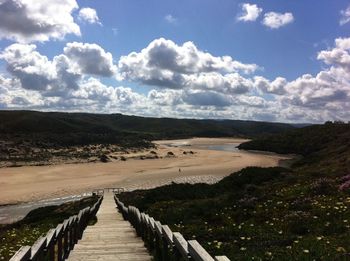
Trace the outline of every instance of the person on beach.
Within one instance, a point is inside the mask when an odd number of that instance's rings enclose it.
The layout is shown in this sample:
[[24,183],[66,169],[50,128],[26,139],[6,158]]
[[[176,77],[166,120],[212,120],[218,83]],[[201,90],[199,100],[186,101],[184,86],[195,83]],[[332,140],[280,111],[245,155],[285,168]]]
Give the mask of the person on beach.
[[179,168],[179,173],[181,173],[181,168]]

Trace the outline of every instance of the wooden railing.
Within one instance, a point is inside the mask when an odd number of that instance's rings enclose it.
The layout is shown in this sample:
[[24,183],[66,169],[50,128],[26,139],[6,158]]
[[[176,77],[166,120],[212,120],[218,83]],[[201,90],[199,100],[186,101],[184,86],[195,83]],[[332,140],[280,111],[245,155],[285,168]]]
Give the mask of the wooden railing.
[[143,240],[150,253],[154,254],[155,260],[161,260],[165,261],[174,260],[183,260],[206,261],[230,261],[226,256],[217,256],[213,258],[196,240],[187,240],[178,232],[172,232],[170,228],[166,225],[162,225],[162,224],[143,212],[141,213],[136,207],[130,206],[126,207],[115,195],[115,201],[124,219],[129,221],[133,226],[138,234]]
[[115,193],[116,194],[118,194],[123,192],[126,190],[123,188],[119,188],[109,187],[111,188],[107,188],[97,189],[92,192],[92,194],[99,195],[103,195],[105,191],[109,191],[107,192],[111,191]]
[[60,224],[54,229],[49,230],[47,234],[41,237],[31,246],[22,246],[9,261],[35,261],[40,260],[61,261],[66,259],[76,243],[82,238],[83,232],[89,222],[96,214],[103,200],[103,195],[98,200],[92,207],[88,207],[80,210],[78,214],[70,217]]

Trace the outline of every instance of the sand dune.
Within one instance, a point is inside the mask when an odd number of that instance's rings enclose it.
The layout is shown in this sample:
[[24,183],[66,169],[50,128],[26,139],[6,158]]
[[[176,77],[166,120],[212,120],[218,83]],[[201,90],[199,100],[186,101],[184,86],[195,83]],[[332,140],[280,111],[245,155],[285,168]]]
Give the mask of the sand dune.
[[[118,161],[107,163],[96,163],[68,164],[44,166],[32,166],[13,168],[0,168],[0,204],[6,204],[31,201],[46,198],[51,198],[85,192],[104,187],[124,187],[128,189],[155,187],[172,181],[181,182],[215,182],[222,177],[247,166],[260,166],[265,167],[277,165],[279,160],[287,158],[285,156],[275,155],[268,155],[238,151],[239,152],[228,152],[203,149],[202,145],[215,144],[239,143],[243,141],[238,139],[207,139],[202,138],[198,139],[179,140],[175,142],[189,145],[185,147],[168,147],[175,141],[157,141],[158,147],[155,151],[162,159],[130,159],[126,161]],[[176,157],[163,157],[170,151],[174,153]],[[194,154],[183,154],[183,152],[191,150]]]

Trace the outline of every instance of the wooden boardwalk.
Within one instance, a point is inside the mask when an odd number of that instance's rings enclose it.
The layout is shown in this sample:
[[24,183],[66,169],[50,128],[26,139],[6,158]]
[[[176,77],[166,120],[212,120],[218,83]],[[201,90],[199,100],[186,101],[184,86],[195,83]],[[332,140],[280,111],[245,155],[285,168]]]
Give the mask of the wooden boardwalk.
[[122,216],[118,211],[114,200],[114,196],[112,192],[106,192],[99,210],[97,213],[97,223],[92,226],[88,226],[84,232],[83,237],[75,246],[68,258],[69,261],[91,261],[95,260],[118,261],[120,260],[125,261],[145,261],[152,260],[141,238],[137,237],[136,232],[129,222],[124,220]]

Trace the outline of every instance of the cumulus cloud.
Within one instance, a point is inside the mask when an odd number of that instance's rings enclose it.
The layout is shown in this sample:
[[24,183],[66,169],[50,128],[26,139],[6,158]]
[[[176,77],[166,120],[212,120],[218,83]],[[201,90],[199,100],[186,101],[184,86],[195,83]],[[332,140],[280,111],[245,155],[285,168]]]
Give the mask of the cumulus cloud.
[[198,91],[200,90],[192,91],[190,90],[183,93],[182,100],[186,103],[191,105],[200,106],[208,106],[221,107],[225,107],[231,105],[232,105],[232,98],[231,96],[227,96],[221,93],[210,91]]
[[62,39],[68,34],[80,35],[80,28],[74,21],[72,14],[73,11],[79,7],[75,0],[52,0],[49,4],[45,1],[27,0],[2,0],[0,3],[0,39],[8,39],[20,42],[47,41],[50,39]]
[[320,52],[317,57],[319,60],[323,60],[326,64],[331,65],[335,65],[340,67],[346,70],[350,73],[350,38],[339,38],[335,40],[335,48],[334,48],[330,50],[325,50]]
[[247,93],[253,86],[253,82],[249,79],[245,78],[238,73],[232,73],[223,75],[215,72],[209,73],[200,73],[202,74],[188,76],[186,79],[186,86],[184,87],[195,89],[203,89],[219,91],[219,92],[227,94],[240,94]]
[[269,12],[264,15],[264,18],[262,22],[263,24],[264,25],[272,29],[277,29],[281,27],[291,23],[294,21],[294,17],[293,14],[288,12],[283,14],[281,13],[273,12]]
[[260,8],[255,4],[254,4],[245,3],[241,5],[242,11],[241,13],[237,18],[238,21],[249,22],[256,21],[258,17],[259,17],[263,10],[264,9]]
[[118,77],[136,82],[156,86],[147,93],[138,93],[133,89],[122,86],[108,86],[96,77],[113,76],[116,69],[111,56],[98,45],[78,43],[67,44],[62,53],[50,59],[38,52],[34,44],[13,44],[1,52],[0,56],[7,64],[7,75],[0,75],[0,108],[22,108],[60,110],[102,112],[118,112],[150,116],[202,118],[225,118],[304,122],[318,122],[333,119],[350,120],[350,38],[338,38],[332,48],[319,52],[317,58],[324,63],[323,69],[315,75],[305,74],[290,81],[282,77],[270,79],[254,74],[245,74],[241,67],[246,65],[227,58],[217,57],[197,49],[193,43],[178,45],[170,41],[160,39],[139,52],[135,52],[121,58],[118,64]]
[[285,88],[287,81],[286,79],[281,77],[277,77],[274,81],[270,81],[267,79],[261,76],[255,76],[254,79],[254,87],[256,87],[256,88],[264,93],[269,93],[279,95],[285,94],[286,93]]
[[339,25],[344,25],[350,22],[350,5],[345,9],[340,11],[341,18],[339,22],[341,24]]
[[311,108],[315,110],[322,110],[327,111],[330,113],[336,111],[350,111],[350,105],[348,101],[350,96],[350,38],[336,38],[334,48],[322,51],[318,54],[317,58],[325,62],[329,67],[321,71],[315,76],[308,74],[303,75],[293,81],[287,83],[285,88],[289,96],[282,97],[283,102],[297,106]]
[[215,72],[219,77],[226,73],[234,73],[240,71],[244,73],[252,73],[259,67],[254,64],[244,64],[238,61],[234,60],[229,56],[214,56],[209,53],[201,51],[191,42],[187,42],[182,45],[177,45],[172,41],[161,38],[153,41],[144,49],[140,53],[133,52],[126,56],[121,57],[118,64],[119,79],[135,81],[145,84],[166,88],[180,89],[188,87],[194,82],[197,77],[211,79]]
[[9,46],[0,54],[0,58],[7,62],[7,71],[14,77],[20,81],[21,85],[24,89],[41,91],[44,95],[49,96],[61,95],[69,90],[78,89],[79,82],[84,75],[113,76],[115,68],[112,62],[112,55],[105,52],[102,48],[95,44],[84,44],[75,42],[73,43],[68,43],[64,49],[64,53],[56,56],[51,61],[45,56],[36,51],[36,45],[32,44],[13,44]]
[[87,7],[80,9],[78,15],[78,19],[81,19],[79,20],[84,21],[90,24],[97,24],[102,25],[102,24],[99,19],[99,18],[95,9]]
[[113,58],[111,53],[105,51],[103,48],[96,44],[72,42],[73,43],[67,43],[66,47],[64,47],[64,53],[69,59],[73,68],[74,66],[74,71],[84,74],[90,74],[100,76],[110,77],[116,73],[116,67],[113,63]]

